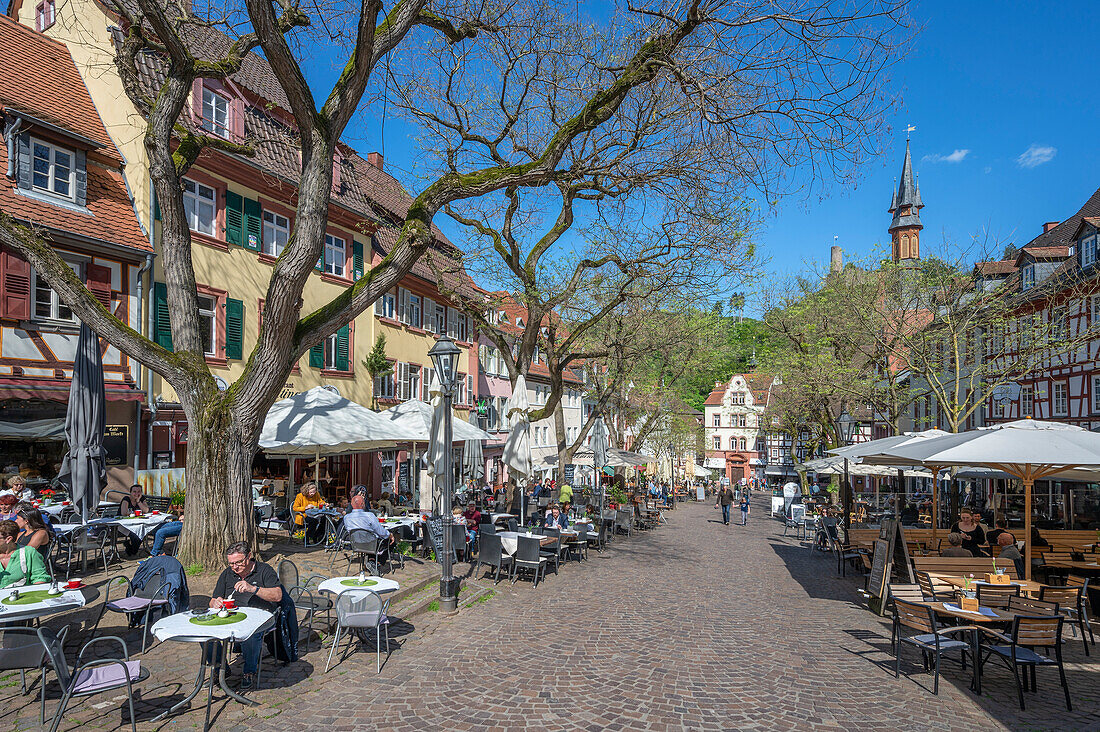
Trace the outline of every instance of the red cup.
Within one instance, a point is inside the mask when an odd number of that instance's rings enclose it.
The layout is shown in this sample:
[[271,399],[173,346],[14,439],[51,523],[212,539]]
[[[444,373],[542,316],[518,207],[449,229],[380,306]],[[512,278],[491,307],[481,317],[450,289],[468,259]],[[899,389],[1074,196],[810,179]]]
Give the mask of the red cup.
[[150,515],[159,515],[159,510],[154,510],[153,512],[152,510]]
[[67,589],[76,589],[80,587],[82,583],[80,579],[71,579],[67,581],[66,586]]
[[231,600],[223,600],[223,608],[229,610],[233,610],[237,607],[235,601]]
[[140,510],[135,510],[134,512],[134,516],[137,517],[141,517],[142,513]]
[[62,502],[62,505],[66,506],[71,505],[71,502],[67,500],[66,500]]

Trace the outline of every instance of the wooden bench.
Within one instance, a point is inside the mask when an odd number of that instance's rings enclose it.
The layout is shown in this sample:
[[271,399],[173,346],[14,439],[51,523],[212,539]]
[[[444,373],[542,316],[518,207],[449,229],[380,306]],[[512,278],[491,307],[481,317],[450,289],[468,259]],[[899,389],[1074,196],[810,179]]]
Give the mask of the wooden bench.
[[[987,558],[978,559],[965,557],[939,557],[927,556],[925,557],[912,557],[912,561],[915,571],[957,576],[962,576],[972,574],[979,578],[993,569],[992,561]],[[1011,560],[997,558],[996,567],[1005,569],[1011,578],[1018,579],[1015,564]]]

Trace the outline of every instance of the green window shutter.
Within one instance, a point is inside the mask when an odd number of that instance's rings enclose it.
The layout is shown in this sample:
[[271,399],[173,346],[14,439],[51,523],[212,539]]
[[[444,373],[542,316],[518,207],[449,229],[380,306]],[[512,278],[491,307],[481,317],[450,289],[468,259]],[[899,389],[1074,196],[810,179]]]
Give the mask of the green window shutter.
[[260,250],[262,239],[262,209],[258,200],[243,198],[244,228],[242,246],[255,251]]
[[225,222],[226,230],[225,235],[227,243],[241,246],[245,246],[243,199],[239,194],[227,190],[225,196]]
[[349,350],[350,330],[349,325],[343,325],[337,332],[335,363],[336,370],[341,371],[349,371]]
[[244,322],[243,301],[235,299],[227,299],[225,306],[225,334],[226,342],[225,351],[227,359],[243,359],[243,336]]
[[170,325],[168,300],[166,283],[160,282],[154,282],[154,330],[153,339],[156,343],[170,351],[174,350]]
[[320,369],[324,367],[324,348],[323,344],[319,344],[309,349],[309,366],[311,367]]
[[363,277],[364,273],[364,256],[363,243],[354,240],[353,245],[353,281],[357,281]]
[[159,204],[159,199],[154,189],[153,193],[154,215],[154,219],[158,221],[161,220],[161,210]]

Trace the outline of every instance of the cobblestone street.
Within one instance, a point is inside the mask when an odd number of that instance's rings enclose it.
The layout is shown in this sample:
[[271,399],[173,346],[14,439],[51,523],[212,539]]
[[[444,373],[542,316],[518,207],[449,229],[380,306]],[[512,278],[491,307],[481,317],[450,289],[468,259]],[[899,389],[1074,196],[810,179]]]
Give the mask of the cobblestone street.
[[[833,560],[782,534],[782,524],[755,515],[747,527],[723,526],[712,506],[689,503],[668,514],[668,525],[617,541],[604,554],[591,553],[589,563],[571,563],[534,590],[528,582],[497,585],[497,593],[447,619],[429,611],[394,625],[395,650],[379,675],[375,673],[373,648],[365,647],[323,675],[327,644],[321,652],[315,638],[305,659],[267,676],[252,709],[215,700],[216,729],[344,730],[505,729],[770,729],[903,730],[1100,729],[1100,674],[1095,663],[1082,663],[1081,641],[1071,637],[1065,644],[1074,712],[1064,710],[1055,672],[1044,669],[1038,675],[1039,693],[1027,695],[1028,711],[1019,712],[1010,672],[989,664],[982,699],[968,692],[969,672],[947,663],[938,697],[931,694],[931,677],[920,674],[919,658],[910,650],[903,667],[917,675],[893,679],[888,626],[860,605],[861,579],[838,580]],[[141,686],[138,717],[145,721],[193,680],[194,649],[160,642],[145,655],[154,677]],[[118,703],[105,695],[73,706],[62,729],[86,725],[114,729],[124,720]],[[38,707],[33,697],[18,697],[17,676],[6,683],[0,726],[33,728]],[[158,726],[167,729],[202,726],[201,707]],[[491,581],[471,584],[466,599]]]

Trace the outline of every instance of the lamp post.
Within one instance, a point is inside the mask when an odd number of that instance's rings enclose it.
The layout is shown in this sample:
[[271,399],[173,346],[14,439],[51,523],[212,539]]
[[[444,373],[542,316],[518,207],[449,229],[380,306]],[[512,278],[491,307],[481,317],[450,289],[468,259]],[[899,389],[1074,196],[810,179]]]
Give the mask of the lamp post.
[[457,365],[461,351],[449,335],[442,335],[429,351],[442,393],[444,416],[443,431],[444,453],[444,483],[441,498],[441,507],[443,531],[441,547],[440,611],[453,612],[457,610],[457,579],[453,576],[452,549],[452,498],[454,486],[452,403],[457,379]]
[[[850,519],[852,498],[849,471],[849,459],[844,457],[844,476],[842,488],[842,497],[843,523],[846,542],[850,534]],[[858,421],[850,415],[848,411],[844,410],[837,420],[837,431],[843,446],[850,445],[854,437],[855,431],[858,425]]]

